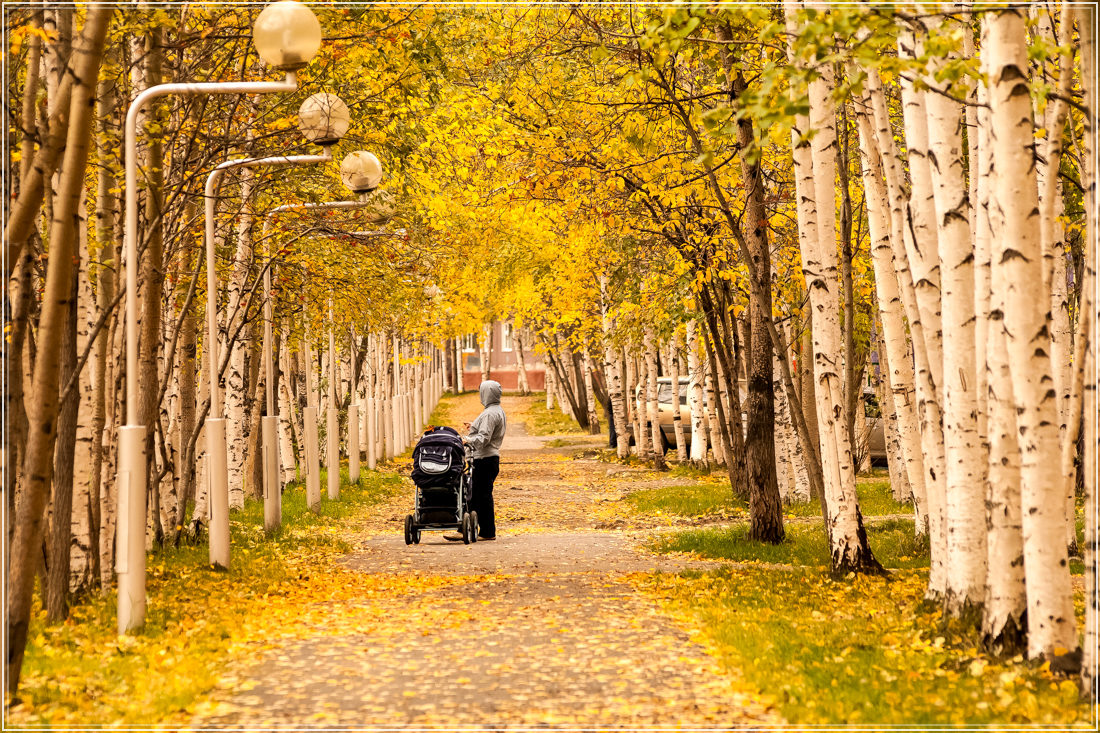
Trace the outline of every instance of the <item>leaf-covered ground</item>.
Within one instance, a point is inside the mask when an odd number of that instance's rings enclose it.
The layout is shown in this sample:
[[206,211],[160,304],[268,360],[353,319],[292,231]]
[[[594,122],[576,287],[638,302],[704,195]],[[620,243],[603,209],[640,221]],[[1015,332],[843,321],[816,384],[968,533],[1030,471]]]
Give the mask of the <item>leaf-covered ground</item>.
[[[505,397],[504,407],[512,417],[496,491],[499,519],[498,540],[465,546],[426,532],[420,545],[405,546],[399,527],[412,504],[411,491],[403,492],[363,524],[353,552],[341,559],[341,566],[383,586],[379,592],[332,595],[312,613],[314,623],[293,638],[234,666],[214,698],[199,710],[193,725],[263,727],[283,725],[361,726],[724,726],[779,722],[754,689],[736,684],[659,609],[659,605],[628,582],[656,570],[676,571],[685,565],[639,552],[625,533],[595,530],[594,507],[607,497],[587,478],[593,466],[544,446],[545,440],[526,435],[525,422],[534,408],[532,400]],[[468,396],[452,402],[441,416],[453,424],[470,418],[479,406]]]
[[[978,653],[974,641],[921,602],[927,556],[877,479],[861,485],[861,494],[887,516],[869,522],[872,544],[894,573],[892,579],[828,579],[820,521],[810,511],[793,510],[788,518],[789,542],[770,549],[743,540],[743,510],[723,478],[681,468],[665,473],[598,460],[601,437],[536,435],[526,426],[553,424],[539,398],[505,397],[510,427],[496,489],[499,540],[466,546],[427,533],[417,547],[403,544],[402,521],[413,505],[407,455],[344,491],[317,516],[306,511],[296,486],[286,492],[286,526],[275,539],[264,539],[258,504],[233,515],[234,568],[221,574],[205,567],[206,545],[157,552],[150,558],[150,620],[143,634],[121,639],[114,634],[113,596],[86,600],[66,624],[48,627],[38,615],[28,653],[22,703],[8,711],[8,726],[333,727],[726,727],[795,724],[1075,724],[1089,719],[1073,685],[1021,660],[995,660]],[[458,426],[479,410],[475,393],[443,401],[434,421]]]

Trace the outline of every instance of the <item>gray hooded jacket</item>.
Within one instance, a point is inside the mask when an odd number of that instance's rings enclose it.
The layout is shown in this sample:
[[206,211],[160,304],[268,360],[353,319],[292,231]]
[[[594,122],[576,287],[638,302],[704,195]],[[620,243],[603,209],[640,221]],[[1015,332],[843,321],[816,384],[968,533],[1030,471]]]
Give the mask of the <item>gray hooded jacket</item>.
[[506,427],[506,416],[500,404],[502,389],[498,381],[488,380],[481,383],[479,391],[480,401],[485,408],[471,425],[467,441],[472,451],[472,457],[476,459],[500,455],[499,450],[504,438]]

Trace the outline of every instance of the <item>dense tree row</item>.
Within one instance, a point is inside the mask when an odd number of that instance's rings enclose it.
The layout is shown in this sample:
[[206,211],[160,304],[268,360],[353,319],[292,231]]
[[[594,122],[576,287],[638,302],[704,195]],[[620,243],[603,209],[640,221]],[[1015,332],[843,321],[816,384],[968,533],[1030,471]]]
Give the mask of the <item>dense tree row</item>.
[[[421,8],[318,7],[326,42],[291,95],[176,97],[150,107],[141,119],[140,264],[139,292],[126,293],[120,265],[121,128],[129,99],[161,81],[273,79],[253,52],[249,32],[255,8],[172,6],[20,8],[10,13],[5,319],[6,341],[4,488],[7,503],[9,679],[16,683],[37,575],[51,621],[64,619],[72,596],[111,588],[117,548],[117,428],[125,422],[124,300],[139,299],[140,418],[148,428],[147,545],[202,540],[208,514],[204,421],[211,411],[206,341],[206,267],[215,267],[220,390],[227,419],[231,507],[262,496],[261,420],[278,411],[279,485],[303,476],[309,496],[320,497],[316,466],[340,453],[368,467],[401,451],[424,423],[430,392],[473,388],[456,367],[456,338],[477,333],[487,366],[494,320],[512,323],[517,345],[545,361],[548,399],[590,430],[615,433],[618,453],[665,465],[665,437],[655,428],[660,377],[685,378],[690,424],[676,423],[669,459],[721,467],[749,505],[752,538],[781,542],[784,501],[820,501],[833,572],[882,572],[863,527],[854,478],[867,462],[864,391],[871,384],[883,409],[894,495],[913,504],[915,530],[930,546],[929,598],[981,628],[991,650],[1070,660],[1082,646],[1073,611],[1068,557],[1084,553],[1090,618],[1095,617],[1095,245],[1094,20],[1087,9],[1057,4],[997,9],[848,6]],[[328,165],[226,174],[216,203],[215,263],[202,257],[204,181],[223,160],[304,150],[295,113],[303,98],[322,89],[340,95],[352,112],[352,127]],[[335,174],[340,155],[358,148],[379,154],[397,211],[389,224],[365,211],[309,211],[268,219],[278,205],[348,199]],[[1085,500],[1085,546],[1077,547],[1078,497]],[[1085,657],[1085,683],[1094,686],[1095,658]],[[278,383],[264,385],[268,355]]]

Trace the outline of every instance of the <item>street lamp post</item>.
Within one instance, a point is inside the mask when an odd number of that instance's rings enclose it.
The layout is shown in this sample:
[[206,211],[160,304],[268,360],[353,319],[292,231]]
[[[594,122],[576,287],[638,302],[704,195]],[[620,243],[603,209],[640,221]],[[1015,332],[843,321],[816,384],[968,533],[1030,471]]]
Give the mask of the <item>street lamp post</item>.
[[146,607],[145,576],[145,535],[148,458],[146,454],[146,427],[141,422],[138,388],[138,298],[137,123],[140,110],[157,98],[174,95],[252,94],[290,92],[297,88],[296,70],[306,65],[319,49],[321,42],[320,24],[310,9],[295,0],[281,0],[266,6],[256,19],[253,30],[257,51],[268,65],[287,72],[284,82],[217,82],[160,84],[142,91],[129,106],[125,122],[125,212],[124,245],[127,295],[125,312],[126,364],[126,424],[119,428],[119,449],[117,478],[118,514],[116,569],[118,576],[118,632],[124,633],[143,625]]
[[[287,204],[274,208],[264,216],[263,239],[268,242],[273,216],[290,211],[315,211],[364,209],[379,206],[372,195],[381,181],[382,169],[377,157],[367,151],[356,151],[346,156],[341,165],[341,177],[346,186],[360,197],[354,200],[313,203]],[[337,427],[338,417],[334,401],[330,399],[327,417],[327,430],[329,443],[327,492],[330,499],[337,498],[339,491],[339,465]],[[269,403],[275,412],[273,426],[278,424],[277,406],[271,397],[274,381],[274,372],[271,354],[273,340],[270,326],[272,310],[270,268],[265,271],[265,316],[266,322],[263,346]],[[268,492],[265,485],[265,529],[272,531],[281,524],[281,491]],[[304,411],[305,441],[307,446],[317,446],[317,407],[307,406]],[[307,500],[313,496],[311,489],[316,485],[318,490],[319,467],[315,449],[307,452]],[[330,395],[333,395],[334,365],[334,344],[330,326]],[[330,298],[329,309],[330,325],[332,320],[332,306]],[[349,411],[349,415],[356,413],[359,405],[354,405],[357,410]]]
[[[306,99],[299,109],[299,128],[307,139],[322,146],[322,154],[235,159],[221,163],[208,175],[205,191],[205,215],[207,274],[208,381],[211,399],[211,413],[205,424],[208,461],[208,488],[209,562],[216,567],[228,568],[230,563],[227,428],[220,388],[220,364],[217,333],[217,287],[215,267],[215,209],[219,186],[225,172],[230,169],[314,165],[333,161],[331,149],[350,128],[350,113],[345,103],[333,94],[317,93]],[[262,419],[262,461],[265,498],[276,480],[278,454],[273,442],[276,438],[277,418],[273,427],[270,406],[268,416]],[[270,338],[271,314],[265,307],[265,334]],[[265,272],[265,288],[270,289],[270,267]],[[267,393],[268,405],[275,398],[269,382]]]

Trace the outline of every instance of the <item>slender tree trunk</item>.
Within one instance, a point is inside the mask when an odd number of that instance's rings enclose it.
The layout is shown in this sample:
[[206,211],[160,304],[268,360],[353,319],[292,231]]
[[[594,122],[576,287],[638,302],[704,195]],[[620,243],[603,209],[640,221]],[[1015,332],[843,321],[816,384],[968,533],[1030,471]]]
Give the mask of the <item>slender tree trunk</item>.
[[[893,252],[890,241],[891,233],[887,187],[884,182],[883,158],[868,113],[859,114],[861,148],[864,155],[864,185],[866,194],[871,245],[884,349],[880,355],[880,363],[889,367],[882,371],[889,394],[890,409],[894,416],[898,439],[903,457],[906,482],[912,493],[916,515],[916,532],[924,535],[928,530],[927,512],[927,498],[924,488],[924,465],[916,406],[916,390],[912,359],[903,318],[903,306]],[[868,78],[868,88],[881,94],[878,76]]]
[[[48,620],[55,623],[61,621],[67,616],[72,529],[74,468],[77,416],[80,394],[78,389],[73,389],[61,403],[58,415],[51,492],[51,520],[49,528],[49,561],[44,595]],[[60,384],[65,384],[75,375],[77,358],[76,335],[78,315],[77,306],[79,283],[79,270],[70,285],[69,299],[65,306],[68,312],[61,339],[60,350]]]
[[680,338],[679,329],[673,335],[670,345],[670,374],[672,386],[672,412],[674,433],[676,442],[677,461],[680,466],[686,464],[688,458],[684,427],[682,423],[680,395],[680,367],[681,363],[680,350]]
[[1043,289],[1039,206],[1033,161],[1034,136],[1031,113],[1024,18],[1018,10],[1001,10],[991,15],[989,30],[990,98],[994,158],[997,162],[996,197],[1003,220],[1003,234],[994,242],[993,265],[994,277],[1002,276],[1006,289],[1000,294],[1004,304],[1004,324],[1020,441],[1025,575],[1027,584],[1029,657],[1056,656],[1056,649],[1077,650],[1077,643],[1064,523],[1064,491],[1059,459],[1057,395],[1047,387],[1051,379],[1050,344],[1048,325],[1050,297]]
[[[964,120],[962,107],[946,94],[927,94],[928,134],[940,263],[943,327],[951,338],[944,340],[942,396],[946,467],[944,512],[947,543],[945,607],[950,615],[961,616],[969,609],[979,609],[984,599],[987,567],[985,526],[985,468],[977,422],[975,339],[974,251],[969,220],[970,207],[964,169],[962,132]],[[950,53],[932,66],[944,65],[956,56]],[[950,29],[959,25],[945,15],[942,22]]]
[[588,419],[588,433],[595,435],[600,433],[599,418],[593,386],[592,372],[594,368],[594,364],[591,358],[587,347],[585,347],[583,355],[584,367],[584,379],[586,395],[586,407]]
[[[1099,411],[1096,380],[1089,378],[1082,386],[1083,414],[1086,418],[1084,426],[1082,464],[1084,479],[1084,542],[1086,617],[1082,669],[1082,693],[1084,698],[1095,699],[1098,683],[1097,639],[1100,607],[1096,583],[1098,541],[1097,512],[1097,494],[1098,446],[1100,435],[1095,417]],[[1091,6],[1078,6],[1077,13],[1082,64],[1081,75],[1085,107],[1093,112],[1085,119],[1084,137],[1085,141],[1085,203],[1086,241],[1095,243],[1097,235],[1096,156],[1096,115],[1097,101],[1095,85],[1095,17],[1096,9]],[[1090,320],[1094,337],[1100,320],[1100,299],[1096,299],[1097,277],[1097,252],[1094,246],[1086,250],[1082,294],[1093,293],[1087,298],[1083,296],[1079,318],[1085,326]],[[1097,345],[1089,335],[1090,330],[1079,330],[1079,338],[1085,342],[1083,359],[1080,367],[1086,375],[1097,375]]]
[[[90,7],[73,56],[76,83],[72,93],[70,123],[67,133],[60,188],[55,204],[50,239],[51,248],[38,333],[38,345],[44,356],[59,353],[68,310],[79,215],[77,211],[83,186],[92,126],[92,114],[95,102],[95,81],[98,77],[104,42],[113,11],[110,6]],[[13,698],[17,691],[29,626],[36,554],[41,546],[43,533],[43,517],[50,481],[50,467],[56,436],[59,393],[59,361],[50,355],[36,360],[34,372],[32,411],[29,417],[29,432],[22,470],[22,490],[16,509],[17,522],[12,540],[7,592],[7,672],[8,692]]]
[[[991,271],[993,293],[987,327],[986,372],[989,448],[988,462],[989,504],[987,516],[987,552],[988,564],[987,587],[982,620],[983,645],[996,653],[1013,654],[1026,649],[1027,625],[1027,601],[1024,571],[1020,471],[1020,447],[1017,439],[1016,408],[1004,325],[1006,274],[1005,267],[996,267]],[[1000,207],[994,198],[987,196],[985,204],[994,217],[986,217],[983,223],[989,227],[999,215]],[[1001,236],[999,231],[989,238],[993,243]],[[986,34],[983,21],[983,49]],[[982,174],[993,173],[983,168]]]
[[[145,135],[148,142],[144,157],[145,179],[145,250],[142,266],[141,318],[139,344],[139,388],[142,422],[147,427],[146,446],[148,477],[148,514],[153,537],[157,543],[163,542],[164,530],[160,515],[160,481],[154,456],[159,422],[159,379],[157,360],[161,347],[161,313],[164,281],[163,224],[163,145],[161,135]],[[135,87],[136,92],[161,83],[161,30],[151,29],[147,39],[135,41],[134,49],[144,49],[144,71]],[[139,120],[139,128],[145,126],[154,116],[151,111]]]
[[688,391],[688,401],[691,418],[691,461],[694,468],[707,468],[707,436],[703,396],[703,368],[700,360],[696,321],[690,318],[686,325],[689,382]]
[[644,331],[644,344],[646,372],[645,392],[646,396],[646,414],[649,425],[647,433],[650,441],[654,467],[658,470],[667,470],[667,466],[665,461],[662,434],[659,423],[658,388],[657,380],[658,375],[656,338],[652,327],[647,326]]
[[[916,401],[924,473],[920,480],[910,473],[910,482],[917,497],[924,491],[930,551],[929,598],[941,599],[946,589],[945,570],[946,540],[943,515],[945,470],[942,421],[934,374],[934,364],[943,365],[940,333],[938,268],[930,274],[922,263],[922,255],[916,244],[929,236],[920,214],[923,209],[908,198],[903,188],[904,166],[898,155],[881,85],[869,88],[875,122],[875,132],[883,159],[890,204],[891,241],[898,284],[912,340]],[[906,132],[927,151],[926,118],[922,98],[902,83],[903,100],[910,99],[906,113]],[[915,165],[914,196],[924,183],[930,183],[926,160],[910,150]],[[915,261],[923,270],[920,288],[916,287],[917,273]],[[927,316],[932,326],[926,330],[922,319]],[[923,243],[927,248],[935,245],[934,241]],[[920,231],[920,239],[913,234]]]
[[513,339],[517,362],[517,386],[520,394],[525,395],[530,394],[525,357],[524,338],[522,328],[516,328],[513,322]]
[[[806,218],[816,220],[817,227],[804,242],[809,248],[803,252],[803,269],[813,313],[813,341],[814,375],[817,388],[818,419],[828,534],[831,546],[831,566],[834,573],[882,571],[868,545],[855,489],[855,473],[848,433],[843,423],[842,388],[836,362],[840,349],[839,299],[836,291],[837,277],[835,214],[835,111],[828,92],[832,84],[832,68],[823,65],[820,78],[809,84],[810,115],[808,120],[802,118],[795,124],[815,132],[807,151],[801,137],[794,138],[796,180],[801,182],[798,197],[805,210]],[[788,23],[793,22],[793,11],[788,8]]]

